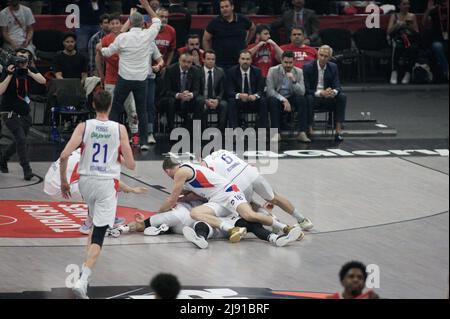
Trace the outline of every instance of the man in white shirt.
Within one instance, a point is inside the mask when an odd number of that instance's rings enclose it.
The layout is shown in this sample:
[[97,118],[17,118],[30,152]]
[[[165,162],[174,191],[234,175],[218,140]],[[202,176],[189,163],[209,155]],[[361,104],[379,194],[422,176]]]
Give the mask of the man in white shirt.
[[15,50],[19,48],[25,48],[35,55],[35,48],[32,43],[33,33],[33,24],[35,23],[35,19],[30,8],[20,5],[18,0],[8,0],[8,6],[0,12],[0,26],[2,29],[2,33],[4,41],[3,48],[8,49]]
[[151,43],[155,41],[161,27],[161,21],[150,6],[147,0],[140,0],[141,4],[152,18],[152,26],[148,29],[143,29],[145,24],[143,16],[139,13],[135,13],[130,16],[130,23],[132,28],[126,33],[120,34],[108,48],[102,48],[101,54],[106,57],[112,56],[114,54],[119,54],[119,79],[116,86],[115,91],[112,109],[110,117],[112,121],[119,121],[120,117],[124,110],[124,103],[131,91],[134,95],[139,123],[139,131],[141,150],[145,151],[149,150],[148,141],[148,130],[147,97],[147,78],[149,74],[149,64],[152,47]]

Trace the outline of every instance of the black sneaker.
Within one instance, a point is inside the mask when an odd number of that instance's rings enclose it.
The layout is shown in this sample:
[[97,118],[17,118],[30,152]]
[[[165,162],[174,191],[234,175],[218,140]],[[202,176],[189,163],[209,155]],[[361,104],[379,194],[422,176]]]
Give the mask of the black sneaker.
[[1,172],[6,174],[10,172],[9,171],[8,167],[7,162],[4,158],[2,154],[0,154],[0,170]]
[[344,141],[344,139],[342,135],[340,134],[336,134],[335,137],[335,142],[340,143]]
[[29,181],[31,180],[34,175],[31,168],[29,167],[27,167],[23,169],[24,173],[24,180]]

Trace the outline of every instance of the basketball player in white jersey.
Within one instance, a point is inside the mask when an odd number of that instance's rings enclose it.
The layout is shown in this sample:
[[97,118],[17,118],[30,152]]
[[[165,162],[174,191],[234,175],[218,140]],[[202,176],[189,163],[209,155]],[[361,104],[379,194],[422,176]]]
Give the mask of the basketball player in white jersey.
[[122,125],[108,120],[109,113],[111,109],[111,96],[108,92],[100,91],[94,95],[94,106],[97,118],[78,125],[60,157],[61,192],[64,198],[71,198],[70,185],[67,179],[67,165],[69,156],[80,146],[82,150],[78,171],[80,175],[79,188],[82,197],[88,206],[89,214],[93,221],[93,229],[89,237],[86,260],[82,268],[81,276],[74,286],[73,291],[78,298],[88,299],[87,290],[89,278],[100,254],[107,228],[113,226],[117,207],[117,195],[122,163],[130,170],[134,170],[136,166],[130,145],[126,128]]
[[[81,156],[81,149],[79,148],[72,153],[68,159],[67,172],[67,179],[70,185],[71,201],[79,202],[83,202],[79,189],[79,180],[80,176],[78,172],[78,169]],[[60,159],[53,163],[47,172],[44,181],[44,192],[53,199],[59,201],[65,200],[62,195],[61,191],[60,164]],[[120,192],[126,193],[141,194],[147,193],[148,189],[141,187],[132,187],[120,180],[119,191]],[[84,234],[89,235],[93,226],[92,221],[88,216],[86,220],[80,228],[80,232]],[[116,227],[124,224],[125,220],[124,218],[116,216],[114,226]]]
[[293,216],[298,222],[298,224],[305,232],[310,230],[314,227],[311,221],[300,213],[292,204],[288,199],[274,192],[271,186],[268,182],[259,172],[257,168],[252,166],[231,152],[226,150],[219,150],[204,158],[202,164],[224,177],[231,182],[237,184],[246,197],[247,201],[252,202],[254,192],[273,205],[279,207],[287,213]]
[[[171,209],[177,202],[183,190],[193,193],[201,198],[207,199],[208,203],[194,208],[191,212],[191,217],[195,220],[204,222],[215,228],[222,230],[230,234],[229,238],[231,242],[239,242],[245,232],[243,227],[235,227],[230,223],[219,219],[219,217],[231,217],[239,215],[248,222],[255,223],[260,223],[267,226],[272,226],[278,229],[288,229],[288,226],[279,222],[272,217],[257,213],[253,211],[250,205],[246,200],[244,195],[235,184],[231,183],[221,176],[207,168],[196,164],[188,163],[179,163],[175,162],[171,159],[166,159],[163,163],[163,169],[169,177],[174,180],[174,184],[172,192],[158,212],[165,212]],[[304,237],[301,231],[299,236]],[[188,195],[186,201],[190,200]]]

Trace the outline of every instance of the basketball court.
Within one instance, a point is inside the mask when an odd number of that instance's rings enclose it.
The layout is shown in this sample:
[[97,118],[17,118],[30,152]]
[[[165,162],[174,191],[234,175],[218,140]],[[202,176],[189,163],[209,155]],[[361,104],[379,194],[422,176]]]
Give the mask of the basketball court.
[[[375,122],[389,128],[388,132],[348,135],[342,145],[336,145],[326,135],[307,146],[289,140],[282,142],[278,151],[280,155],[277,173],[265,176],[276,190],[290,199],[297,208],[313,221],[315,228],[307,233],[303,241],[279,248],[250,236],[236,245],[223,240],[212,240],[207,250],[199,250],[181,236],[172,234],[150,237],[139,234],[125,234],[118,238],[107,238],[102,254],[93,274],[89,290],[90,298],[153,298],[152,292],[148,285],[151,278],[159,272],[169,272],[177,275],[183,286],[182,296],[186,298],[284,298],[321,297],[341,290],[338,273],[341,266],[349,260],[358,260],[379,268],[377,293],[383,298],[447,298],[449,269],[449,220],[448,88],[394,92],[386,90],[367,92],[356,91],[349,93],[349,119],[360,119],[362,112],[370,111]],[[75,266],[81,264],[85,254],[86,237],[77,231],[87,213],[84,204],[53,202],[43,191],[43,179],[52,162],[57,159],[61,146],[56,146],[35,135],[31,144],[32,169],[36,175],[30,182],[23,181],[21,167],[14,161],[9,164],[10,174],[0,174],[0,298],[75,298],[66,286]],[[137,155],[138,167],[135,172],[123,171],[122,178],[128,185],[148,187],[147,195],[120,195],[118,214],[131,221],[135,212],[142,212],[149,216],[158,209],[171,190],[171,181],[161,169],[162,160],[168,151],[168,141],[162,140],[149,153]],[[274,213],[285,223],[292,224],[295,220],[277,208]],[[1,148],[8,142],[4,137],[0,142]],[[368,130],[357,125],[354,130]]]

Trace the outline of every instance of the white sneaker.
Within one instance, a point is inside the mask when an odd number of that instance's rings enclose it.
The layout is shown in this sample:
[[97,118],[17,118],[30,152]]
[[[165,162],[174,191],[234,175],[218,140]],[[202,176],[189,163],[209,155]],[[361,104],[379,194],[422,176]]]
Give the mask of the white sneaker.
[[156,143],[156,141],[153,134],[150,134],[148,138],[148,144],[153,145],[157,144]]
[[281,135],[282,134],[277,133],[271,138],[271,142],[273,143],[277,143],[280,142],[282,138]]
[[411,78],[411,74],[408,72],[406,72],[402,80],[402,84],[406,85],[409,84],[410,84]]
[[88,220],[87,219],[79,229],[79,232],[86,235],[89,235],[93,225],[91,221]]
[[148,151],[150,149],[149,145],[144,145],[146,144],[142,145],[141,144],[140,149],[142,151]]
[[77,299],[89,299],[89,297],[87,295],[87,291],[88,283],[87,281],[83,281],[80,279],[78,279],[73,288],[72,289],[72,290],[76,296]]
[[300,132],[298,135],[297,140],[304,143],[311,143],[311,139],[308,138],[305,132]]
[[398,75],[397,71],[392,71],[391,76],[390,82],[393,86],[394,85],[398,84]]
[[183,228],[183,234],[186,240],[187,240],[195,245],[199,248],[201,249],[205,249],[208,247],[208,243],[205,239],[205,238],[197,236],[197,235],[194,229],[191,228],[186,226],[186,227]]
[[313,229],[314,225],[313,224],[309,218],[306,218],[302,221],[304,222],[299,223],[300,228],[304,231],[311,231],[309,230]]
[[160,225],[162,226],[156,227],[152,227],[154,226],[149,227],[144,230],[144,235],[149,236],[156,236],[166,232],[169,230],[169,226],[165,224]]
[[277,247],[283,247],[292,242],[303,239],[304,235],[300,227],[295,227],[290,230],[288,234],[279,236],[276,241],[275,243]]

